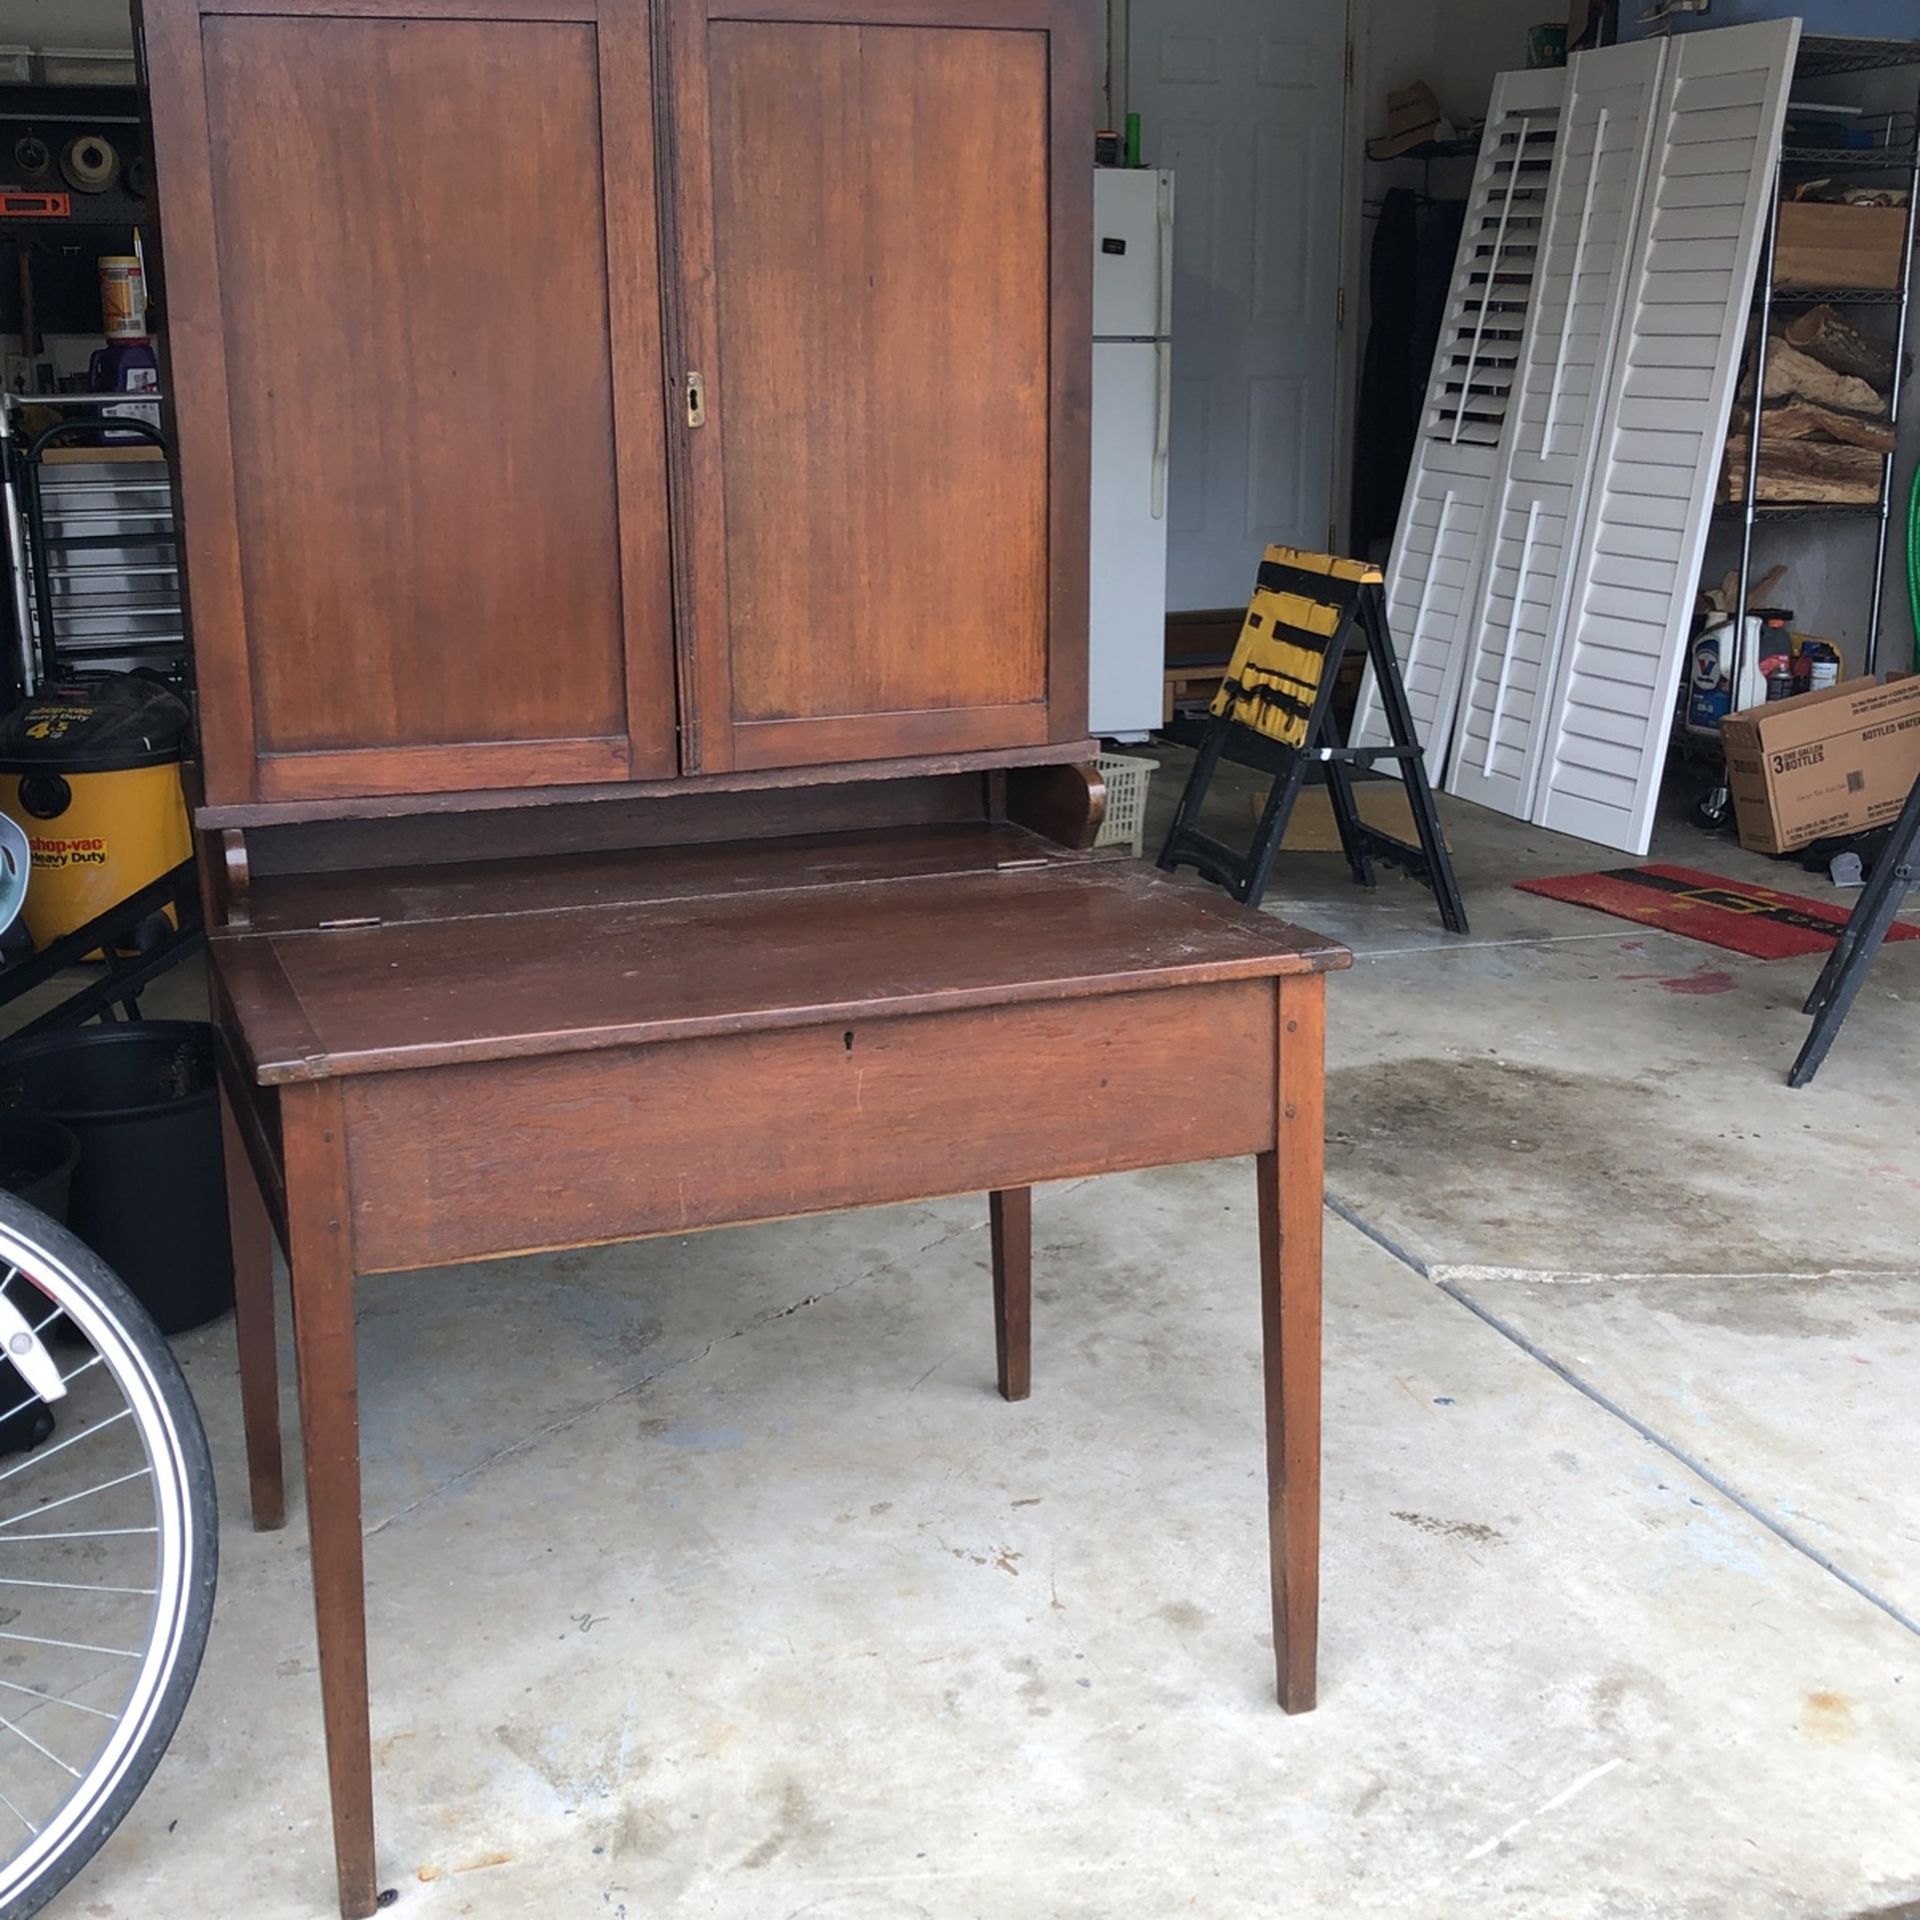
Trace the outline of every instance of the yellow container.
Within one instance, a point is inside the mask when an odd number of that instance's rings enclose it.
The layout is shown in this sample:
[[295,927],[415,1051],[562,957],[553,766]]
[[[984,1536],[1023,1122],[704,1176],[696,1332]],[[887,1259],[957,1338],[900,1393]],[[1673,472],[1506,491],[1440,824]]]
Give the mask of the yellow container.
[[31,847],[31,870],[23,919],[37,947],[69,934],[189,858],[193,848],[178,768],[189,717],[183,704],[158,683],[133,675],[108,675],[47,688],[0,723],[0,809],[23,829]]

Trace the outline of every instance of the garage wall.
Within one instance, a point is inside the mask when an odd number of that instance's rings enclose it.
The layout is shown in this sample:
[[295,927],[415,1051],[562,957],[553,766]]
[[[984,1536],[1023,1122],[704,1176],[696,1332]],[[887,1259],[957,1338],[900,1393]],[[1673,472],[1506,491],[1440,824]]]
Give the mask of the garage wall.
[[1450,116],[1462,123],[1484,116],[1496,74],[1525,64],[1528,28],[1554,18],[1556,0],[1472,0],[1440,9],[1429,0],[1355,0],[1356,96],[1371,133],[1384,125],[1386,92],[1425,78]]
[[1427,77],[1446,110],[1458,120],[1484,117],[1496,74],[1526,65],[1528,29],[1564,17],[1566,9],[1560,0],[1475,0],[1475,4],[1426,9],[1439,19],[1430,30],[1434,37]]
[[128,0],[0,0],[0,45],[68,49],[127,49],[132,43]]

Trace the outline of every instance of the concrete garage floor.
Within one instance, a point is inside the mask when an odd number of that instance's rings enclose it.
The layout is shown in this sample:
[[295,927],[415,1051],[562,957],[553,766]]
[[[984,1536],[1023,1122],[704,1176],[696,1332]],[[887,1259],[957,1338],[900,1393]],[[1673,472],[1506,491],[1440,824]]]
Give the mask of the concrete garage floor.
[[[984,1201],[960,1201],[364,1283],[360,1318],[382,1875],[404,1915],[857,1920],[1291,1914],[1828,1920],[1920,1910],[1919,1173],[1912,1100],[1920,953],[1889,948],[1816,1087],[1784,1089],[1815,961],[1759,963],[1511,891],[1514,877],[1623,861],[1461,806],[1447,814],[1475,932],[1453,940],[1403,879],[1363,896],[1329,857],[1287,857],[1273,905],[1354,942],[1357,965],[1332,983],[1322,1706],[1289,1721],[1269,1695],[1251,1175],[1234,1163],[1063,1185],[1036,1201],[1036,1396],[1011,1409],[994,1398]],[[333,1910],[302,1516],[277,1537],[247,1530],[230,1327],[182,1341],[227,1494],[219,1613],[202,1681],[174,1749],[126,1826],[57,1912],[307,1919]],[[1656,852],[1819,896],[1824,884],[1678,826]],[[1186,759],[1166,752],[1154,813],[1164,819]]]

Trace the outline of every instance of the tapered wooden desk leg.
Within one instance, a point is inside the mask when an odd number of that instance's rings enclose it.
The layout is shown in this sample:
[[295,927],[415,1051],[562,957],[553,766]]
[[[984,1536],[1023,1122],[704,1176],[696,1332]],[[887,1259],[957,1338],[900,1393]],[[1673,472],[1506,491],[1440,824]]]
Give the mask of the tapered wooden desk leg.
[[365,1920],[377,1907],[369,1723],[351,1225],[339,1086],[327,1081],[287,1087],[281,1095],[290,1261],[320,1674],[341,1914],[348,1920]]
[[1257,1159],[1272,1597],[1278,1701],[1290,1714],[1312,1710],[1316,1700],[1320,1470],[1324,983],[1318,975],[1280,981],[1277,1147]]
[[225,1177],[235,1281],[235,1319],[253,1524],[257,1531],[277,1530],[285,1525],[285,1494],[278,1394],[278,1366],[270,1223],[224,1087],[220,1099]]
[[1026,1400],[1030,1392],[1031,1296],[1031,1188],[996,1190],[989,1195],[993,1273],[998,1383],[1001,1396],[1009,1401]]

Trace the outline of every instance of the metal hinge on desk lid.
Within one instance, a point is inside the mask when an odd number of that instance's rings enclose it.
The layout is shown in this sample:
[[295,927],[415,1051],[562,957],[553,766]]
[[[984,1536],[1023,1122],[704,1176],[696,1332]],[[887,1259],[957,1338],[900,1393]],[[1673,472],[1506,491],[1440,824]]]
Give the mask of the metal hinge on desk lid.
[[691,428],[704,426],[706,417],[704,379],[700,372],[689,372],[686,377],[685,390],[685,405],[687,425]]

